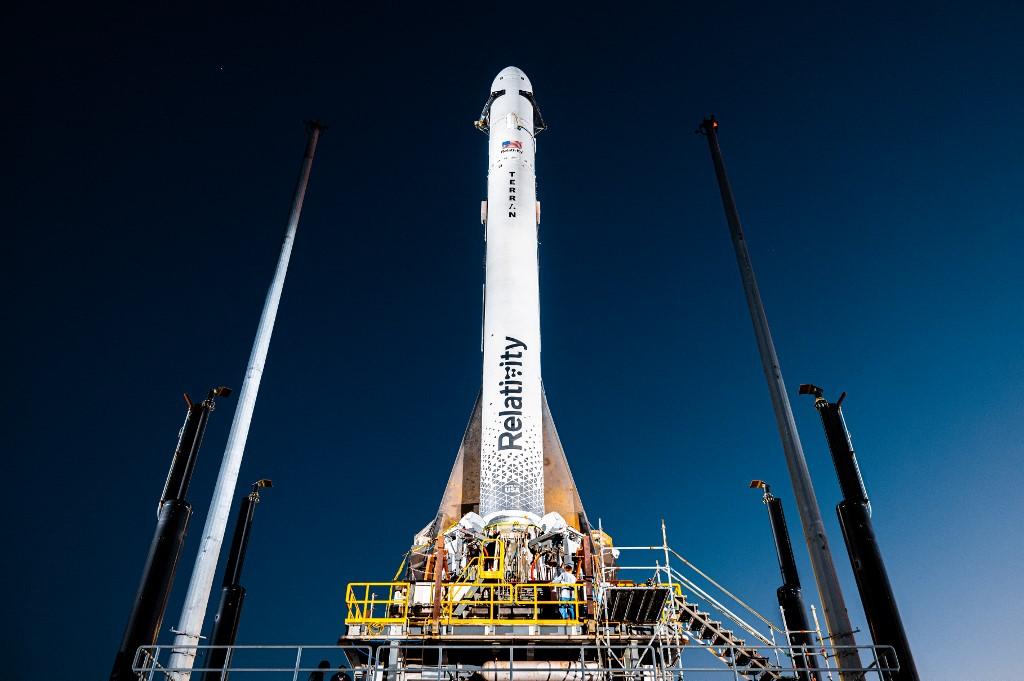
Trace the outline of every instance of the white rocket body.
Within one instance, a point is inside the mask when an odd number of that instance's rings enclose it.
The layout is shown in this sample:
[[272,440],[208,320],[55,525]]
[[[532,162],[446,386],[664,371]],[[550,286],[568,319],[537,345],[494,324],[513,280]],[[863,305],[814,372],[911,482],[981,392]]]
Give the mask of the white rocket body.
[[480,516],[500,511],[524,511],[544,516],[544,462],[542,428],[542,383],[541,379],[538,250],[537,234],[539,217],[535,175],[535,111],[531,83],[519,69],[510,66],[497,75],[491,87],[490,115],[484,119],[489,128],[489,163],[486,211],[486,275],[484,296],[482,414],[480,465]]

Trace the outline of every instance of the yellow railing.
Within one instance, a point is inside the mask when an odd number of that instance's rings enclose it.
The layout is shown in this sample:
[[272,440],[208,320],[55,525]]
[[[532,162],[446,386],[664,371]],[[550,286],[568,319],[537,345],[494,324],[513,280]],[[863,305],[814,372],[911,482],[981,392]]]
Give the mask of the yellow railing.
[[662,586],[671,586],[672,591],[675,596],[682,596],[683,594],[681,586],[678,582],[675,582],[670,585],[663,583],[662,582]]
[[496,579],[501,580],[504,576],[504,542],[496,538],[491,539],[487,539],[481,542],[481,552],[478,558],[478,574],[481,579]]
[[409,582],[370,582],[368,583],[349,583],[346,592],[346,604],[347,610],[346,623],[400,624],[407,621],[410,597]]
[[[583,584],[537,583],[515,584],[504,582],[476,582],[443,584],[440,602],[439,623],[447,625],[492,625],[509,624],[574,625],[579,623],[587,603]],[[421,588],[428,587],[431,598],[418,603],[412,602],[409,582],[377,582],[373,583],[350,583],[346,589],[347,624],[399,624],[414,620],[426,620],[430,618],[434,608],[433,585],[421,584]],[[569,597],[562,600],[563,590]]]

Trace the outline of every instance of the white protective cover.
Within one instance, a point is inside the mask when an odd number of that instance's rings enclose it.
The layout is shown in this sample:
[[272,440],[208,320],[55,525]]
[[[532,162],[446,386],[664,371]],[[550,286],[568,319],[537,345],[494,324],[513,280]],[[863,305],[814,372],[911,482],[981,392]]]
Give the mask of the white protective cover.
[[564,518],[558,512],[552,512],[545,514],[541,520],[541,526],[542,532],[546,533],[554,531],[561,531],[567,528],[568,526]]
[[460,526],[472,532],[481,533],[485,525],[485,523],[482,517],[476,513],[472,512],[467,512],[459,522]]
[[480,487],[480,516],[502,510],[519,510],[544,515],[544,500],[538,258],[535,162],[534,107],[519,91],[533,92],[531,83],[519,69],[510,66],[496,76],[490,92],[505,91],[491,103],[489,122],[489,160],[486,233],[486,271],[484,312],[482,420]]

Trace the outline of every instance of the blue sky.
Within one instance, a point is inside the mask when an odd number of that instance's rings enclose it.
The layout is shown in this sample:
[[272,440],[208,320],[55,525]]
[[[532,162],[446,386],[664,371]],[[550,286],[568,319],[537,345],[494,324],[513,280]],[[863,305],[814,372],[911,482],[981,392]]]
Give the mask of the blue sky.
[[[495,72],[513,63],[530,75],[550,129],[539,140],[543,370],[550,405],[588,513],[624,545],[657,542],[661,517],[676,549],[766,613],[774,613],[778,578],[765,511],[746,482],[763,477],[785,501],[794,538],[799,537],[795,508],[705,143],[691,132],[707,112],[720,116],[721,140],[801,434],[853,620],[867,632],[833,510],[839,491],[811,400],[794,396],[803,381],[850,393],[844,409],[873,505],[876,528],[923,679],[1012,678],[989,648],[1021,649],[1021,466],[1024,462],[1022,316],[1024,192],[1022,9],[1013,3],[757,7],[727,3],[556,8],[505,15],[463,4],[417,14],[397,4],[350,10],[333,5],[54,11],[14,9],[7,196],[7,445],[8,609],[2,626],[16,679],[45,660],[56,672],[106,675],[117,647],[153,527],[153,513],[183,414],[179,395],[224,383],[238,388],[276,256],[303,143],[303,119],[326,120],[239,484],[272,477],[250,544],[240,642],[333,642],[342,630],[344,583],[389,578],[411,539],[436,508],[477,390],[483,246],[478,214],[485,191],[486,139],[471,128]],[[190,495],[196,511],[164,630],[177,619],[234,405],[229,399],[213,416]],[[795,542],[807,599],[815,601],[805,547]]]

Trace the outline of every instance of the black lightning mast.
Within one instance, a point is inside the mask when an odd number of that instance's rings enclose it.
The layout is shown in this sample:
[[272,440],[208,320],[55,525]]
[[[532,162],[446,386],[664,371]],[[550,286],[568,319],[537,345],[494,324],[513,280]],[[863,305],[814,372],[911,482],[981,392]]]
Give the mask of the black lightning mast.
[[256,506],[260,501],[259,490],[272,487],[272,480],[262,479],[253,484],[251,492],[243,498],[240,505],[227,564],[223,579],[222,594],[210,642],[211,650],[204,666],[208,669],[204,676],[204,681],[219,681],[226,672],[225,667],[231,662],[229,653],[236,640],[246,590],[241,584],[241,576]]
[[813,653],[814,640],[806,616],[799,576],[781,501],[771,493],[769,485],[762,480],[755,480],[750,483],[750,487],[764,490],[763,501],[768,511],[770,521],[783,583],[777,590],[777,597],[782,613],[789,640],[788,644],[794,648],[793,657],[794,666],[800,681],[818,681],[819,676],[814,669],[818,666],[816,657]]
[[187,414],[172,461],[158,507],[157,525],[151,544],[134,604],[110,676],[111,681],[135,681],[137,676],[132,669],[137,650],[142,646],[151,646],[156,642],[162,622],[192,510],[191,504],[185,499],[210,413],[215,409],[214,397],[229,395],[232,391],[224,386],[210,390],[207,398],[196,405],[186,393]]
[[[800,393],[813,395],[838,477],[843,499],[837,506],[837,512],[867,621],[882,669],[899,669],[893,672],[882,670],[882,676],[888,681],[919,681],[917,669],[872,524],[870,503],[840,406],[847,395],[844,391],[834,404],[824,398],[822,388],[808,384],[800,385]],[[894,650],[896,659],[891,658]]]

